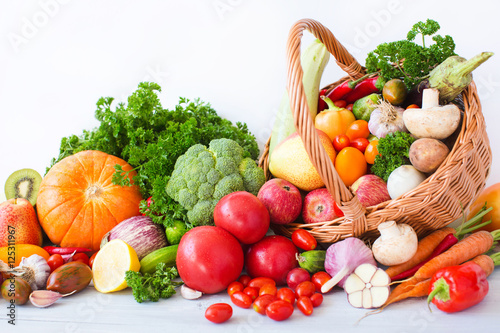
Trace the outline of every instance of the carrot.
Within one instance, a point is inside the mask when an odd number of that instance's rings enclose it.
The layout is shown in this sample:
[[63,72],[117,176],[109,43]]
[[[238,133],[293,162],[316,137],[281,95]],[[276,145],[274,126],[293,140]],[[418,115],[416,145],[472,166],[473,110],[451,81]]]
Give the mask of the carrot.
[[430,260],[415,273],[414,278],[421,280],[429,279],[440,269],[445,267],[458,265],[488,251],[492,247],[495,240],[492,234],[484,230],[482,231],[478,231],[463,239],[453,246],[447,251]]
[[386,273],[392,278],[410,269],[419,264],[423,261],[429,257],[436,247],[448,234],[457,232],[456,230],[449,227],[444,227],[446,228],[439,229],[433,232],[418,242],[417,250],[415,254],[409,261],[396,265],[387,268]]

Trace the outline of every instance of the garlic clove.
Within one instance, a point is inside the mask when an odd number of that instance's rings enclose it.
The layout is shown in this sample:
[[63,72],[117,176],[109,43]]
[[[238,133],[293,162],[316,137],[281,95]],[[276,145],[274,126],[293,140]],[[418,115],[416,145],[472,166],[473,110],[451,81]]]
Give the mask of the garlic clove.
[[366,309],[371,308],[372,308],[372,296],[370,290],[370,288],[365,288],[362,292],[362,307]]
[[30,301],[35,307],[39,307],[42,308],[50,306],[56,302],[59,299],[63,297],[68,296],[74,293],[76,290],[68,294],[60,294],[60,293],[48,290],[36,290],[31,293],[29,297]]
[[181,295],[183,298],[191,300],[200,298],[203,294],[202,292],[190,288],[184,284],[180,287],[180,291]]
[[370,291],[372,298],[372,302],[371,307],[376,308],[380,307],[381,306],[385,303],[388,298],[390,293],[390,289],[388,285],[384,287],[371,287]]
[[384,270],[380,269],[378,269],[373,276],[370,281],[373,287],[383,287],[388,286],[391,282],[391,280],[389,276]]
[[356,274],[352,274],[348,279],[347,278],[344,285],[344,289],[350,293],[353,293],[358,291],[362,291],[365,287],[366,283],[357,275]]
[[348,302],[354,307],[359,308],[363,307],[363,291],[361,290],[349,294],[348,297]]
[[371,264],[363,264],[359,266],[358,266],[354,272],[362,281],[366,283],[370,282],[377,270],[377,267]]

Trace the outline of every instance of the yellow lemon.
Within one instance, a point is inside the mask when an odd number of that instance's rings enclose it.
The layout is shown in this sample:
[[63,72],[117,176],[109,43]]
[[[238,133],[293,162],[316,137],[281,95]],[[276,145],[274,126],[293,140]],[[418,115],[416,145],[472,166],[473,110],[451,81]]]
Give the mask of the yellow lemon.
[[94,286],[99,292],[106,293],[118,291],[127,288],[127,284],[125,278],[125,273],[129,270],[137,272],[140,268],[140,263],[137,254],[134,249],[125,242],[119,239],[115,239],[107,243],[104,247],[100,249],[95,258],[92,266]]

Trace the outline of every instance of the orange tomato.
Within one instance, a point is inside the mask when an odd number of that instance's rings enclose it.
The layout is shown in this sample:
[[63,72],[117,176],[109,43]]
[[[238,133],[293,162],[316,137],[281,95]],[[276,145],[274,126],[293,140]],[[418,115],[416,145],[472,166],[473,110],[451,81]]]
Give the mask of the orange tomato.
[[342,180],[346,186],[351,186],[356,180],[367,172],[367,163],[363,153],[357,149],[352,147],[346,147],[339,152],[335,160],[335,168],[339,176]]
[[417,108],[421,108],[416,104],[410,104],[410,105],[406,107],[406,109]]
[[378,140],[372,140],[368,145],[365,150],[364,155],[367,163],[372,164],[374,164],[375,158],[379,153],[377,148],[378,144]]
[[349,125],[345,133],[347,136],[351,141],[357,138],[367,138],[370,134],[370,132],[368,128],[368,122],[360,119],[353,122]]
[[484,206],[485,202],[488,208],[493,207],[491,211],[482,218],[482,222],[485,222],[491,219],[493,221],[481,229],[489,231],[500,229],[500,183],[497,183],[490,186],[483,190],[483,191],[476,200],[471,206],[469,212],[468,219],[472,218],[483,206]]

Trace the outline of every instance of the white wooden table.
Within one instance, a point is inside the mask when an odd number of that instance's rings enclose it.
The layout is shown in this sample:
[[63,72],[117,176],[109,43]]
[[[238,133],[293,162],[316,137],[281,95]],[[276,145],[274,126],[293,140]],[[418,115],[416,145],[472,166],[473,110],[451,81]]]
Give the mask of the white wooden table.
[[277,322],[258,314],[252,309],[243,309],[233,305],[233,316],[228,322],[221,324],[214,324],[205,319],[204,314],[206,308],[213,303],[222,302],[232,304],[225,291],[215,295],[206,295],[197,300],[185,300],[178,293],[169,299],[152,302],[136,303],[130,289],[110,294],[102,294],[96,291],[92,285],[79,293],[62,299],[49,308],[37,308],[30,304],[16,307],[15,316],[15,327],[9,324],[7,315],[7,302],[0,301],[0,332],[56,332],[60,333],[113,332],[234,332],[240,333],[261,332],[298,332],[303,333],[309,330],[317,332],[443,332],[470,332],[479,329],[483,332],[494,332],[499,329],[498,316],[500,305],[500,268],[489,277],[490,290],[483,302],[460,313],[447,314],[432,306],[433,312],[429,311],[425,299],[410,299],[392,305],[379,314],[369,316],[358,322],[368,311],[354,308],[348,304],[343,290],[337,288],[325,295],[323,304],[309,317],[304,316],[297,308],[289,320]]

